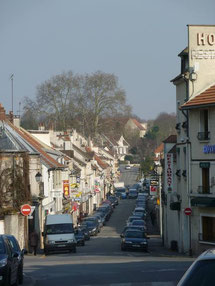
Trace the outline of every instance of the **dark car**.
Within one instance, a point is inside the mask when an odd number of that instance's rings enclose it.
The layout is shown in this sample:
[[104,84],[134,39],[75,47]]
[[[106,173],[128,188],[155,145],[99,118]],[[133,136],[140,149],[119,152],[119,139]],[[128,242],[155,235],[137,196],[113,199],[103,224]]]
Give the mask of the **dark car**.
[[137,184],[131,185],[133,186],[130,188],[135,189],[139,192],[140,190],[141,192],[141,188],[140,184],[136,183]]
[[129,189],[128,196],[128,198],[134,199],[137,198],[138,194],[137,190],[135,189]]
[[118,205],[119,202],[117,197],[115,196],[109,196],[108,198],[109,202],[110,200],[111,202],[114,207]]
[[105,221],[108,221],[112,213],[112,210],[110,205],[106,204],[102,204],[96,211],[98,212],[102,212],[103,213],[105,217]]
[[95,236],[97,235],[99,231],[98,227],[98,223],[97,225],[94,221],[83,221],[85,222],[81,225],[83,225],[88,229],[90,236]]
[[98,218],[94,216],[95,217],[92,216],[88,216],[90,217],[86,217],[83,221],[84,224],[86,221],[90,221],[95,223],[98,229],[98,232],[100,232],[101,225],[100,224]]
[[139,220],[133,220],[131,223],[131,225],[136,226],[146,226],[146,224],[144,220],[137,219]]
[[27,254],[27,250],[25,249],[21,249],[17,240],[13,235],[5,235],[8,239],[14,253],[18,253],[18,280],[19,284],[23,284],[23,272],[24,258],[24,254]]
[[18,259],[18,254],[17,252],[13,252],[13,250],[9,241],[7,237],[3,235],[0,235],[0,285],[5,286],[14,285],[18,285],[18,264],[19,266]]
[[76,241],[78,246],[81,246],[79,245],[84,246],[85,244],[85,236],[83,231],[79,228],[77,229],[75,229],[75,235]]
[[116,196],[121,199],[126,199],[127,197],[127,192],[126,188],[122,187],[118,187],[120,188],[115,188],[115,190],[114,191]]
[[87,227],[83,225],[81,225],[80,228],[81,231],[83,232],[85,240],[90,240],[90,235],[89,231]]
[[125,233],[125,234],[121,241],[121,250],[123,251],[129,249],[138,249],[144,251],[148,251],[148,242],[146,234],[144,232],[137,230],[127,230]]

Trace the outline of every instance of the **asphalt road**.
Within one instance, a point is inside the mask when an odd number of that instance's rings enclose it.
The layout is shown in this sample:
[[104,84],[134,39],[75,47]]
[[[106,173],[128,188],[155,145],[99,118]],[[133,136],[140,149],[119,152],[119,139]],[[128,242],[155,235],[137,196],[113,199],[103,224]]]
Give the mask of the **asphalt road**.
[[[162,246],[159,237],[151,237],[149,241],[149,252],[145,253],[137,251],[129,251],[121,252],[120,247],[120,234],[124,226],[127,219],[134,208],[135,200],[124,199],[120,201],[106,226],[102,228],[101,232],[97,237],[93,237],[90,241],[87,241],[85,247],[78,247],[76,254],[68,253],[64,253],[52,254],[46,257],[44,255],[32,256],[26,256],[25,261],[25,274],[34,278],[38,286],[43,286],[47,285],[54,286],[68,286],[75,285],[79,286],[100,285],[125,286],[136,285],[151,286],[149,285],[160,286],[169,286],[176,285],[176,283],[193,260],[164,250]],[[137,170],[127,170],[121,174],[127,184],[133,184],[137,176]]]

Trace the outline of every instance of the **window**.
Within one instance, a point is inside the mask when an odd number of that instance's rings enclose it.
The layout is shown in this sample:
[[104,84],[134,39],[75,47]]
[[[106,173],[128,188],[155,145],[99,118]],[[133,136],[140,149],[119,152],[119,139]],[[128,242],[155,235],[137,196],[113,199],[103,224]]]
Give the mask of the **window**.
[[201,192],[204,193],[210,193],[210,181],[209,170],[211,169],[207,168],[202,168],[202,188]]
[[211,217],[203,216],[202,219],[202,237],[203,241],[206,241],[215,242],[215,217]]
[[209,136],[210,134],[209,130],[208,117],[208,110],[206,109],[202,110],[200,110],[200,132],[198,132],[198,139],[201,140],[209,140]]

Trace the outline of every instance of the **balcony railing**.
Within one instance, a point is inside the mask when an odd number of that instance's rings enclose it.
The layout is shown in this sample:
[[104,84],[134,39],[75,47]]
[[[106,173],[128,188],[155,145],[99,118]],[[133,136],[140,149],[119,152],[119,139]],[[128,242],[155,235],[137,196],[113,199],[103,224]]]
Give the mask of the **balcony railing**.
[[197,139],[201,141],[202,140],[210,140],[210,132],[198,132],[197,138],[199,138]]
[[211,191],[209,186],[198,186],[197,192],[200,194],[211,194]]
[[206,234],[199,233],[198,236],[199,241],[211,243],[214,243],[215,245],[215,238],[213,235],[212,237],[212,232],[209,234],[206,233]]

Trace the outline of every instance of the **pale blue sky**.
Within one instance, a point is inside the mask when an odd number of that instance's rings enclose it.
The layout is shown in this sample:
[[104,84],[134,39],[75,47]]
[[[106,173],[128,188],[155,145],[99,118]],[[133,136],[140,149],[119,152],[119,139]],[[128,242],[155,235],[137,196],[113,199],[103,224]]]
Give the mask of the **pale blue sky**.
[[36,86],[54,75],[70,70],[76,73],[91,73],[99,70],[115,74],[118,78],[120,84],[126,91],[128,103],[132,105],[134,113],[143,119],[154,119],[161,111],[175,112],[175,88],[169,81],[180,72],[180,63],[177,55],[187,44],[187,24],[215,24],[215,0],[152,0],[148,1],[142,0],[0,0],[0,102],[5,106],[7,113],[11,108],[11,88],[10,75],[14,73],[14,113],[18,111],[20,102],[25,95],[34,99],[36,92]]

